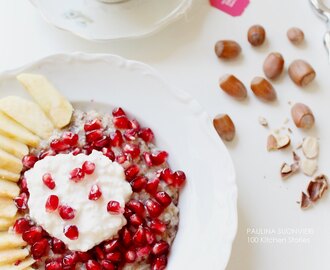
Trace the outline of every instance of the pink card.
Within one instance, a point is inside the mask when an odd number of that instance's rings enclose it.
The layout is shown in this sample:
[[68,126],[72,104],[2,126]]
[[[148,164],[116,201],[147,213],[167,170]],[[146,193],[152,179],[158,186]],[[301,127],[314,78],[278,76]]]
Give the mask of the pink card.
[[232,16],[240,16],[248,5],[250,1],[248,0],[210,0],[211,5],[215,7]]

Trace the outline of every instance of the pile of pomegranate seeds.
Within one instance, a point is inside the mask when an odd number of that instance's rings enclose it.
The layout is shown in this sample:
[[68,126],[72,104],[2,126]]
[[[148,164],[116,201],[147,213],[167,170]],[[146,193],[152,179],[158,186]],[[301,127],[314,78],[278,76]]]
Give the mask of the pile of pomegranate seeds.
[[[98,118],[85,122],[81,132],[71,130],[63,132],[61,136],[51,141],[49,148],[40,150],[37,155],[29,154],[23,158],[24,170],[32,168],[37,161],[51,155],[62,153],[72,153],[76,155],[80,153],[89,154],[94,150],[100,151],[111,160],[117,162],[123,166],[126,179],[131,185],[133,192],[132,197],[123,208],[118,201],[109,201],[105,210],[112,215],[124,214],[128,224],[120,230],[116,238],[102,242],[87,252],[69,251],[62,241],[47,234],[42,227],[35,225],[28,217],[27,203],[29,196],[26,180],[23,176],[20,181],[21,193],[15,200],[16,206],[25,217],[17,219],[13,227],[14,231],[21,236],[30,246],[31,253],[36,262],[35,266],[45,270],[81,269],[82,265],[88,270],[112,270],[121,269],[128,263],[143,262],[149,265],[152,270],[162,270],[166,268],[171,243],[167,241],[166,236],[171,225],[163,216],[166,209],[177,202],[177,198],[174,194],[185,184],[186,176],[183,171],[172,171],[167,164],[168,155],[166,151],[153,150],[154,134],[150,128],[140,126],[137,120],[129,118],[122,108],[117,108],[112,111],[114,131],[108,123],[104,123]],[[57,195],[50,195],[45,205],[45,211],[60,215],[63,220],[73,220],[77,211],[68,205],[62,205]],[[85,161],[80,168],[72,168],[70,175],[70,180],[76,182],[83,181],[86,175],[94,174],[95,166],[93,162]],[[73,241],[79,237],[79,228],[73,224],[63,227],[63,233]],[[96,201],[102,198],[102,187],[95,184],[91,189],[87,199]],[[46,187],[52,190],[56,188],[56,180],[47,172],[42,179]],[[153,172],[147,175],[145,170]],[[44,266],[40,263],[44,262]]]

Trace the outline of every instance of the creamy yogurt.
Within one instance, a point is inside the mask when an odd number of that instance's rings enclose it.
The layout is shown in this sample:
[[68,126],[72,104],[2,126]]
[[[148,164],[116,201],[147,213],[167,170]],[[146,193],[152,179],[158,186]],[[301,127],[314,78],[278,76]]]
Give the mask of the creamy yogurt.
[[[61,240],[67,245],[70,250],[82,251],[86,251],[103,241],[117,235],[118,232],[127,222],[123,214],[114,215],[107,212],[107,203],[112,200],[118,201],[123,208],[132,194],[132,190],[130,184],[126,181],[123,168],[117,163],[112,161],[106,157],[100,152],[94,150],[90,155],[80,154],[76,156],[69,154],[59,154],[55,156],[48,156],[36,163],[33,168],[25,173],[30,196],[28,204],[31,218],[46,231],[52,236]],[[75,217],[71,220],[64,220],[59,216],[58,211],[51,212],[47,212],[45,208],[46,201],[50,195],[57,195],[61,204],[70,206],[75,209]],[[75,168],[81,167],[86,160],[95,163],[96,167],[94,173],[90,175],[85,175],[84,179],[77,183],[70,179],[70,172]],[[68,239],[63,232],[63,228],[67,225],[77,225],[79,232],[79,237],[75,240]],[[103,195],[97,200],[93,201],[88,198],[91,187],[95,184],[99,185]],[[52,190],[43,183],[42,178],[45,173],[50,173],[57,186]]]

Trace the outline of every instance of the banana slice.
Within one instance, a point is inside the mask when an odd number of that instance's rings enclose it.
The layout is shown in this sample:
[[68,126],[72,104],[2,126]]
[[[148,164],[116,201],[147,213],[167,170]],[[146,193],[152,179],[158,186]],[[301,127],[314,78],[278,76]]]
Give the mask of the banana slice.
[[35,270],[29,266],[31,266],[35,261],[35,260],[30,257],[28,258],[27,258],[23,261],[22,261],[17,265],[12,264],[8,264],[0,266],[0,270]]
[[5,197],[14,198],[18,196],[20,190],[16,183],[9,181],[0,179],[0,196]]
[[0,197],[0,218],[7,218],[9,219],[15,217],[16,213],[17,213],[17,209],[15,205],[13,200],[11,199]]
[[8,117],[8,116],[1,112],[0,113],[0,130],[1,134],[4,134],[9,137],[17,140],[21,142],[30,146],[34,147],[38,145],[40,141],[39,137],[38,137],[30,132],[22,126],[13,120]]
[[72,106],[59,92],[48,80],[47,78],[42,75],[38,74],[30,74],[24,73],[17,76],[18,81],[20,81],[27,91],[33,98],[51,120],[55,127],[62,128],[69,124],[72,116],[73,110]]
[[0,134],[0,149],[1,149],[21,159],[22,159],[23,156],[27,155],[29,151],[28,147],[24,144],[15,140],[12,139],[4,136]]
[[48,138],[51,134],[54,128],[51,122],[37,104],[33,102],[29,101],[17,96],[9,96],[0,100],[0,109],[7,115],[16,121],[27,129],[44,139]]
[[4,218],[0,217],[0,231],[8,231],[9,227],[11,227],[14,223],[16,219],[16,215],[15,217],[9,218]]
[[0,149],[0,168],[3,169],[7,170],[14,173],[20,173],[23,167],[21,160],[14,156]]
[[22,247],[26,246],[28,244],[22,239],[21,235],[16,234],[12,232],[0,232],[0,250],[5,250],[13,248]]
[[12,249],[2,250],[0,252],[0,265],[4,267],[4,265],[14,263],[19,260],[23,260],[29,255],[29,251],[25,248],[24,249],[18,248],[14,248],[16,249]]
[[18,181],[20,178],[20,174],[11,172],[6,170],[0,169],[0,179],[6,180],[14,182],[18,182]]

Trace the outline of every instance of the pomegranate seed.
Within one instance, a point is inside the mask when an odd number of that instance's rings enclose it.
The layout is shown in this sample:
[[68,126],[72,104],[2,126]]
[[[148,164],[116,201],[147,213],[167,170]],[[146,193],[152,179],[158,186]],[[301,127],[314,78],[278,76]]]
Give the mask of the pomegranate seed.
[[151,154],[148,152],[144,152],[143,155],[144,160],[147,166],[151,167],[152,165],[153,167],[153,164],[151,160]]
[[21,234],[28,230],[31,226],[30,227],[30,223],[27,219],[23,218],[20,218],[16,220],[13,226],[14,231],[18,234]]
[[78,134],[77,134],[70,132],[64,132],[64,134],[62,136],[62,141],[66,144],[72,147],[77,145],[79,137]]
[[143,224],[144,220],[144,219],[136,214],[132,214],[134,215],[131,215],[129,219],[130,223],[132,226],[137,227]]
[[116,201],[109,201],[107,205],[107,211],[111,214],[115,215],[118,214],[122,214],[124,211],[122,207],[121,209],[120,203]]
[[131,263],[135,261],[137,256],[135,251],[133,250],[128,250],[125,254],[125,259],[127,263]]
[[172,171],[168,168],[164,168],[166,169],[161,170],[159,175],[160,179],[164,181],[168,184],[170,185],[173,184],[174,181],[174,177]]
[[65,236],[71,240],[75,240],[78,239],[79,235],[79,232],[77,226],[73,225],[66,225],[64,228],[63,233],[64,231]]
[[103,138],[103,132],[100,130],[92,130],[94,131],[90,131],[86,133],[86,141],[89,143],[91,143],[99,140]]
[[126,116],[126,114],[124,110],[120,107],[115,108],[112,112],[112,115],[115,117],[122,116]]
[[45,173],[42,178],[43,182],[49,189],[53,190],[56,186],[56,184],[52,177],[50,173]]
[[95,163],[89,161],[85,161],[82,166],[82,169],[83,173],[88,174],[88,175],[93,174],[93,173],[95,169]]
[[156,241],[156,237],[154,233],[150,231],[150,229],[149,228],[145,228],[145,234],[146,242],[150,245],[151,245]]
[[112,262],[117,263],[121,261],[121,253],[119,252],[114,252],[106,254],[106,259],[111,261]]
[[50,149],[46,150],[43,150],[39,153],[38,157],[40,160],[43,159],[48,156],[55,156],[56,154],[56,152],[54,150]]
[[162,164],[167,161],[168,153],[165,151],[160,151],[160,152],[152,154],[151,155],[151,161],[154,166],[157,166]]
[[125,116],[118,116],[113,118],[113,123],[116,128],[121,129],[127,129],[131,128],[131,123],[127,117]]
[[102,153],[112,161],[116,160],[115,159],[115,155],[113,151],[112,152],[111,148],[104,148],[106,147],[102,148]]
[[162,213],[163,209],[161,205],[156,201],[152,199],[148,199],[145,203],[145,205],[148,211],[149,215],[151,218],[155,218],[159,216]]
[[151,248],[148,246],[143,247],[137,248],[137,252],[136,250],[137,256],[138,258],[144,260],[148,258],[151,252]]
[[40,226],[32,226],[31,228],[25,231],[22,235],[22,239],[29,244],[32,245],[36,242],[42,239],[43,230],[42,229]]
[[122,231],[122,235],[121,240],[122,238],[123,243],[125,246],[129,246],[132,240],[131,234],[130,233],[128,229],[126,228],[125,227]]
[[78,251],[76,252],[80,262],[86,262],[91,259],[91,255],[87,252],[84,252]]
[[72,151],[72,155],[75,156],[81,153],[83,151],[78,147],[76,148]]
[[27,209],[27,205],[28,197],[27,193],[21,193],[19,196],[14,199],[15,204],[18,210],[25,210]]
[[94,144],[92,144],[94,148],[99,149],[103,149],[101,148],[109,146],[110,142],[110,138],[108,136],[104,135],[103,136],[101,139],[94,142],[92,143]]
[[53,261],[48,263],[45,266],[45,270],[63,270],[62,263],[60,262]]
[[153,131],[149,128],[144,128],[139,131],[138,136],[147,143],[149,143],[153,141],[154,139],[154,135]]
[[58,207],[59,203],[59,200],[58,196],[54,195],[50,195],[47,200],[46,203],[45,207],[47,212],[51,212],[55,211]]
[[130,183],[133,191],[135,192],[139,192],[143,189],[144,189],[147,184],[148,181],[146,177],[142,176],[138,176]]
[[131,128],[134,129],[138,132],[140,130],[140,126],[139,122],[135,119],[133,119],[129,122],[131,123]]
[[74,218],[75,216],[75,210],[71,207],[67,205],[62,205],[60,206],[59,207],[59,213],[62,219],[65,220],[70,220]]
[[35,163],[38,161],[38,157],[35,156],[31,154],[29,155],[25,155],[22,160],[23,166],[27,169],[33,168]]
[[72,267],[76,265],[78,261],[79,258],[78,257],[77,253],[73,252],[73,253],[66,254],[63,258],[62,261],[64,269],[66,269],[71,266]]
[[57,152],[59,152],[67,150],[70,148],[70,145],[64,142],[63,140],[59,139],[55,139],[51,141],[50,145],[51,149]]
[[166,192],[160,191],[162,192],[159,192],[155,194],[155,198],[162,206],[166,207],[170,205],[172,201],[172,199]]
[[85,155],[90,155],[93,150],[93,147],[90,145],[84,145],[83,148],[82,153],[87,154]]
[[123,164],[126,160],[127,162],[127,156],[124,154],[120,154],[122,155],[118,155],[116,158],[116,160],[119,164]]
[[154,178],[154,179],[148,181],[147,185],[146,185],[145,189],[148,193],[152,195],[152,194],[156,193],[157,190],[159,185],[160,181],[158,178]]
[[55,238],[53,238],[51,244],[52,242],[51,247],[52,251],[56,254],[63,254],[65,251],[66,250],[66,246],[65,246],[64,242],[59,239]]
[[107,270],[115,270],[115,266],[108,260],[103,260],[101,263],[102,269]]
[[111,146],[116,147],[120,147],[122,145],[123,141],[122,133],[118,130],[114,131],[116,132],[110,133],[110,135],[111,143],[110,141]]
[[99,119],[95,119],[91,121],[90,120],[87,124],[86,122],[84,126],[84,131],[86,132],[94,130],[100,129],[102,128],[102,124],[100,120]]
[[42,239],[42,240],[35,242],[31,248],[31,252],[34,259],[38,259],[47,254],[49,250],[49,246],[48,241],[47,239]]
[[127,207],[135,213],[141,216],[145,215],[144,214],[145,209],[143,203],[137,200],[133,199],[129,201],[126,205]]
[[152,220],[149,226],[152,231],[158,234],[161,234],[165,232],[166,230],[166,225],[158,219],[153,219],[155,220]]
[[77,168],[73,169],[70,173],[70,179],[74,181],[74,182],[78,182],[82,180],[83,179],[85,175],[84,171],[80,168]]
[[156,258],[155,259],[152,264],[151,269],[152,270],[165,270],[167,263],[167,258],[164,256]]
[[89,195],[89,200],[93,200],[95,201],[97,200],[102,196],[102,192],[99,186],[95,184],[91,187],[91,189]]
[[100,246],[96,246],[94,249],[94,252],[96,256],[99,261],[104,259],[105,257],[105,253],[104,255],[103,251]]
[[158,256],[166,254],[169,252],[169,244],[166,242],[162,240],[154,244],[154,246],[152,248],[152,252],[155,256],[159,257]]
[[174,180],[174,186],[178,187],[182,187],[184,184],[186,180],[186,176],[184,172],[182,171],[177,171],[173,174]]
[[93,260],[88,260],[85,265],[86,269],[87,270],[100,270],[102,269],[100,264],[97,261]]
[[141,225],[135,233],[133,237],[133,241],[137,246],[141,246],[145,244],[146,240],[145,230]]
[[124,215],[126,219],[129,219],[132,214],[133,216],[133,211],[126,207],[125,206]]
[[125,131],[123,137],[124,135],[124,138],[128,141],[134,141],[136,138],[137,133],[136,129],[130,129]]
[[138,174],[140,170],[139,166],[135,164],[132,165],[125,170],[125,175],[127,180],[131,180],[135,178]]
[[105,243],[104,244],[103,248],[105,252],[105,253],[109,253],[115,251],[119,246],[119,240],[117,239],[113,239],[115,240],[110,240]]
[[129,154],[132,158],[133,159],[137,158],[140,154],[140,150],[138,145],[132,144],[125,144],[123,147],[123,149],[124,153]]
[[28,192],[27,181],[25,177],[23,177],[20,182],[20,186],[21,192]]

